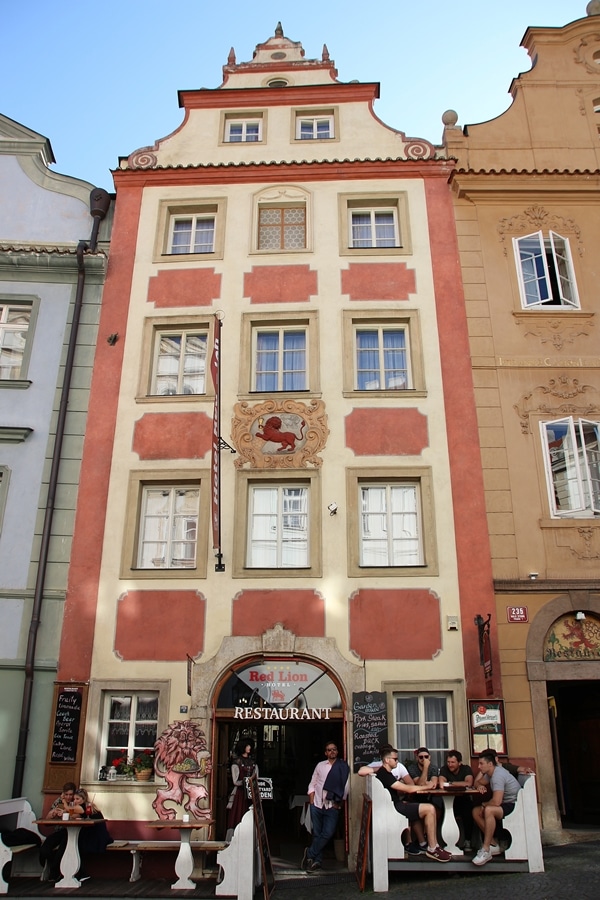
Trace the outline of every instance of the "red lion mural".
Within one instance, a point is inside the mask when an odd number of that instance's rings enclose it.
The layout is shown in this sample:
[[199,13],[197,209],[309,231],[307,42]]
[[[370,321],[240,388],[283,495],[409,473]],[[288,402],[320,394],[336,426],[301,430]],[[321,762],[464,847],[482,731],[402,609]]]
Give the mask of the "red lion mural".
[[284,432],[281,431],[282,421],[280,417],[276,416],[269,417],[265,423],[262,415],[258,420],[259,427],[263,432],[257,431],[256,436],[268,443],[268,441],[283,444],[276,452],[282,452],[293,451],[296,449],[295,442],[303,439],[304,436],[303,431],[306,425],[305,420],[300,419],[300,436],[290,431]]
[[[166,779],[168,787],[164,789],[158,789],[152,805],[159,818],[170,820],[177,818],[176,810],[164,806],[165,801],[171,800],[177,804],[183,804],[184,809],[197,819],[211,820],[211,809],[200,807],[199,802],[208,798],[208,792],[203,784],[193,783],[189,778],[202,778],[211,772],[212,766],[204,733],[195,722],[188,721],[175,721],[167,727],[155,743],[155,771]],[[187,795],[188,801],[182,803]]]

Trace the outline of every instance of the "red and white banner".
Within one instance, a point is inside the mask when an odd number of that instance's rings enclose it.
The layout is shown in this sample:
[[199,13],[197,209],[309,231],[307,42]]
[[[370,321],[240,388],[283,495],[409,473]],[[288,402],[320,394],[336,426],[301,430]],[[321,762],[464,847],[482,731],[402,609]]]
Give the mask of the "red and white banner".
[[213,350],[211,358],[210,367],[215,394],[214,398],[211,469],[211,510],[213,541],[213,549],[220,551],[220,453],[220,380],[219,376],[220,356],[220,332],[221,324],[219,320],[215,319]]

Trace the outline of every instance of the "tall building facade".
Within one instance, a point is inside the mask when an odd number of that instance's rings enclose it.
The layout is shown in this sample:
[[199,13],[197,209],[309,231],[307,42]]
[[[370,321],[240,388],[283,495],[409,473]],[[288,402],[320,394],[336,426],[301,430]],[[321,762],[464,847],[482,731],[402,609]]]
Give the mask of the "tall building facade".
[[[106,192],[93,190],[92,185],[50,170],[54,158],[49,140],[7,117],[0,116],[0,678],[0,746],[5,763],[0,774],[0,796],[26,795],[37,809],[41,809],[46,748],[51,718],[81,456],[102,286],[106,271],[110,217]],[[102,205],[91,213],[91,193]],[[89,247],[94,233],[95,249]]]
[[580,765],[581,754],[594,759],[600,732],[598,690],[600,674],[600,595],[598,588],[600,549],[600,371],[595,316],[599,313],[598,266],[600,159],[600,3],[588,3],[588,15],[561,28],[529,28],[521,42],[531,58],[531,69],[512,81],[513,105],[495,120],[461,129],[452,110],[445,114],[444,144],[449,156],[457,158],[457,170],[451,178],[464,283],[489,525],[509,748],[512,755],[536,758],[543,827],[548,831],[560,830],[563,824],[597,823],[600,805],[596,776]]
[[[279,25],[273,37],[257,46],[251,61],[238,63],[232,49],[220,88],[180,91],[184,120],[173,134],[122,159],[114,175],[117,197],[113,245],[100,321],[58,681],[80,686],[85,696],[77,769],[118,833],[150,817],[156,784],[98,781],[100,769],[151,745],[170,723],[192,721],[203,730],[214,766],[206,783],[217,836],[224,836],[228,759],[239,738],[255,739],[261,775],[273,777],[276,795],[266,814],[274,842],[298,833],[294,798],[302,797],[326,741],[334,739],[350,762],[357,762],[361,738],[358,710],[375,703],[381,728],[406,756],[427,743],[437,758],[454,745],[471,752],[467,699],[501,695],[494,631],[485,678],[475,620],[491,609],[493,595],[476,419],[447,161],[430,144],[384,125],[373,111],[379,85],[340,81],[325,46],[321,59],[306,59],[301,44],[285,37]],[[354,786],[345,823],[347,848],[354,848],[361,790]],[[65,768],[49,765],[48,790],[56,790]]]

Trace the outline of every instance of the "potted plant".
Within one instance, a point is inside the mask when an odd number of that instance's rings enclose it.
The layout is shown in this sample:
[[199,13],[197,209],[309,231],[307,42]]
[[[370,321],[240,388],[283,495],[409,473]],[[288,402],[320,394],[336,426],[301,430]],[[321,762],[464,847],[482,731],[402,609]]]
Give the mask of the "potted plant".
[[152,749],[147,749],[135,756],[132,761],[132,766],[135,773],[136,780],[142,781],[146,781],[150,779],[154,772],[154,753]]

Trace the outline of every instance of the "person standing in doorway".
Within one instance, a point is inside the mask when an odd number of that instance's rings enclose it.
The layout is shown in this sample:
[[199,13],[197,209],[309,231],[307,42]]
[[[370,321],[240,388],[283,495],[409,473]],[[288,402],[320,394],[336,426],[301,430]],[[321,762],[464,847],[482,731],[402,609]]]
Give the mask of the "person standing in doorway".
[[301,866],[307,873],[317,874],[322,867],[322,851],[333,836],[336,830],[341,807],[348,794],[350,769],[347,763],[338,757],[338,748],[334,742],[328,741],[325,746],[325,759],[315,767],[308,789],[311,824],[313,839],[310,847],[305,849]]

